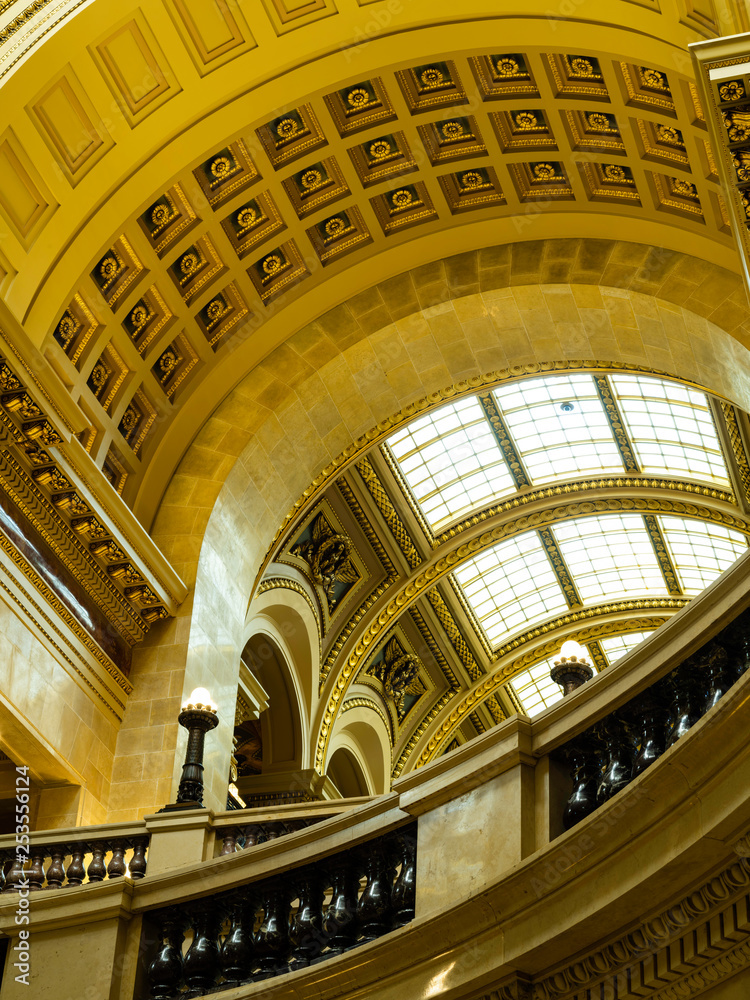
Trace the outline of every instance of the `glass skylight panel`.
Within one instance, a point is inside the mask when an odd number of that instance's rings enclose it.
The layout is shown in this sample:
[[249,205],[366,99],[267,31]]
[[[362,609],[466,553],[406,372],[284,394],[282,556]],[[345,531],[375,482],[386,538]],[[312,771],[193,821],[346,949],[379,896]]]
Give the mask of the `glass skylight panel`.
[[[495,390],[494,395],[512,436],[519,454],[534,484],[591,475],[624,473],[624,465],[592,377],[584,373],[525,380]],[[563,404],[572,404],[569,410],[560,409]]]
[[426,519],[432,528],[437,528],[471,510],[480,508],[516,490],[515,483],[480,404],[472,397],[445,406],[414,421],[388,439],[387,443]]
[[708,480],[728,486],[729,479],[721,448],[705,394],[690,388],[656,378],[614,374],[611,379],[623,417],[643,472],[681,476],[691,479]]
[[530,717],[537,715],[546,708],[563,698],[562,690],[556,682],[552,681],[549,675],[550,671],[553,666],[553,659],[539,663],[528,670],[515,676],[510,684],[526,715]]
[[609,664],[615,663],[643,641],[652,631],[645,632],[634,632],[619,636],[614,636],[605,638],[598,640]]
[[747,550],[748,543],[744,534],[717,524],[694,519],[660,516],[659,521],[685,594],[698,594]]
[[553,532],[563,557],[583,602],[588,603],[630,596],[666,595],[668,591],[650,539],[641,516],[612,514],[575,519],[554,526]]
[[466,563],[454,572],[468,602],[493,646],[497,645],[507,634],[528,627],[553,615],[568,609],[568,604],[537,533],[532,531],[503,542]]

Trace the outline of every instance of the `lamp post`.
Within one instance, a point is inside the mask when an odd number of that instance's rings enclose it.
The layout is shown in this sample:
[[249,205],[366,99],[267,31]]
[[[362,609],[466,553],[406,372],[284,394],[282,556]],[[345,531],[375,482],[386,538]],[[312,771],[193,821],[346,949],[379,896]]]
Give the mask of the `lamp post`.
[[217,708],[207,690],[203,688],[196,688],[192,693],[187,703],[183,705],[178,721],[188,732],[188,742],[176,804],[165,808],[168,810],[178,808],[203,808],[203,758],[205,738],[206,733],[214,729],[218,724]]
[[587,659],[586,650],[578,643],[573,640],[569,640],[562,644],[559,660],[554,661],[554,665],[550,672],[550,678],[563,688],[563,696],[567,696],[591,678],[594,672]]

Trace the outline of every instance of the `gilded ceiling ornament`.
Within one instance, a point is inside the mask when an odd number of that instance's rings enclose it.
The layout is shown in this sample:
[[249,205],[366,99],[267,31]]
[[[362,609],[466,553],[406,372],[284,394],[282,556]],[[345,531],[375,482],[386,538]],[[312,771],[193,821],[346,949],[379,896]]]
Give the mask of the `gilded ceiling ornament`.
[[379,139],[370,144],[369,151],[370,156],[374,159],[381,159],[387,156],[392,152],[392,148],[390,142],[384,139]]
[[682,136],[678,129],[672,126],[664,125],[657,125],[656,129],[656,133],[658,140],[673,145],[682,145]]
[[218,319],[226,310],[226,303],[217,298],[211,301],[206,308],[207,315],[212,320]]
[[644,84],[655,89],[668,90],[667,80],[663,73],[653,68],[641,68],[641,77]]
[[137,304],[132,310],[129,317],[131,324],[136,328],[141,326],[148,320],[149,316],[148,310],[141,304]]
[[100,362],[98,362],[93,369],[90,376],[91,381],[97,390],[101,390],[107,380],[109,373],[106,367]]
[[439,86],[440,84],[444,82],[444,72],[437,67],[431,67],[424,70],[420,75],[421,81],[425,87],[432,88]]
[[533,170],[534,173],[537,178],[543,180],[552,180],[556,175],[555,167],[551,164],[547,163],[539,163],[534,165]]
[[578,77],[587,78],[593,77],[595,73],[593,64],[588,60],[580,57],[576,57],[570,60],[571,75]]
[[301,177],[301,184],[305,189],[312,190],[320,186],[323,181],[323,178],[321,172],[315,169],[311,169],[304,172]]
[[518,128],[525,130],[537,128],[540,125],[536,114],[529,111],[524,111],[518,113],[515,117],[515,122]]
[[452,139],[464,134],[465,130],[463,124],[457,121],[451,121],[444,124],[441,128],[442,134],[447,138]]
[[240,227],[244,229],[252,225],[258,219],[258,213],[254,207],[250,206],[246,206],[239,211],[237,215],[237,222]]
[[497,74],[504,77],[510,77],[520,75],[521,72],[519,64],[515,59],[505,56],[496,60],[495,67]]
[[475,171],[468,171],[462,175],[460,181],[462,187],[471,189],[480,187],[483,182],[481,175]]
[[723,117],[724,123],[728,131],[730,141],[734,142],[747,141],[750,137],[750,112],[738,111],[724,112]]
[[176,354],[170,349],[165,352],[160,358],[158,364],[160,369],[165,375],[170,373],[175,370],[179,363],[179,360]]
[[695,186],[691,183],[679,178],[672,178],[672,188],[673,192],[682,195],[686,197],[695,198],[697,197],[697,192]]
[[373,672],[383,684],[385,694],[394,704],[399,720],[406,714],[405,698],[409,694],[422,694],[423,688],[418,678],[419,674],[420,662],[417,657],[405,651],[397,638],[392,638],[385,648],[383,660],[373,668]]
[[180,269],[184,275],[191,275],[200,267],[200,261],[198,255],[190,250],[180,259]]
[[286,139],[290,138],[300,131],[300,126],[293,118],[286,118],[279,122],[276,128],[277,135],[281,138]]
[[750,153],[738,151],[733,154],[732,159],[733,164],[736,170],[737,176],[740,181],[745,181],[750,180]]
[[335,583],[353,583],[359,579],[359,574],[351,560],[352,543],[348,536],[334,531],[328,523],[323,515],[318,515],[312,525],[310,539],[295,547],[291,553],[303,559],[309,564],[313,581],[323,589],[330,609],[336,607]]
[[723,101],[734,101],[742,98],[745,94],[745,90],[742,84],[738,81],[734,80],[726,83],[719,88],[719,92],[720,96]]
[[355,88],[347,93],[347,103],[353,108],[360,108],[371,102],[370,101],[370,97],[366,90],[362,88]]
[[114,256],[108,256],[100,263],[99,268],[100,275],[106,281],[110,281],[117,275],[119,268],[119,264]]
[[75,335],[80,327],[80,325],[69,312],[65,312],[58,325],[57,330],[58,336],[63,342],[63,348],[67,349],[68,345]]
[[391,194],[391,201],[394,207],[399,208],[404,208],[411,204],[414,200],[411,192],[406,189],[400,189]]
[[328,236],[335,236],[340,234],[347,228],[345,220],[339,216],[337,216],[328,220],[325,224],[325,231]]
[[750,218],[750,198],[747,193],[743,192],[741,197],[744,210],[747,218]]
[[131,403],[127,408],[121,419],[121,427],[124,432],[125,436],[129,436],[134,431],[138,424],[140,415]]
[[170,216],[170,212],[168,207],[162,203],[157,203],[151,211],[151,220],[155,226],[164,226],[169,220]]
[[283,264],[281,257],[279,255],[273,254],[264,259],[262,265],[264,272],[268,275],[272,275],[278,272],[281,268]]
[[220,156],[213,160],[210,165],[210,169],[211,173],[215,178],[220,179],[229,173],[232,169],[232,164],[229,158],[224,156]]
[[604,166],[604,174],[606,178],[611,181],[620,182],[624,181],[626,178],[626,172],[624,168],[618,165],[609,164]]

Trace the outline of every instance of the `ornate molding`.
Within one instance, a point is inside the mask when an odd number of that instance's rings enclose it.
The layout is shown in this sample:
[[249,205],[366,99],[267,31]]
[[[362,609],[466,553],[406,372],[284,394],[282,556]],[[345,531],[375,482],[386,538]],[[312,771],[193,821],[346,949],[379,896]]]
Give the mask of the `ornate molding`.
[[484,672],[476,661],[457,624],[451,612],[437,588],[427,591],[426,596],[447,636],[472,681],[476,681]]
[[295,580],[283,577],[272,577],[262,581],[257,593],[262,594],[275,589],[287,589],[299,594],[304,598],[312,613],[315,622],[318,635],[319,651],[319,657],[322,656],[322,631],[319,610],[305,587]]
[[506,423],[498,408],[494,398],[490,393],[482,393],[477,398],[485,413],[494,435],[516,484],[517,489],[521,490],[531,485],[522,461],[513,444]]
[[538,534],[559,584],[568,603],[571,608],[581,607],[583,603],[560,550],[552,533],[548,528],[540,528]]
[[750,464],[743,440],[735,408],[730,404],[724,401],[719,401],[740,482],[746,501],[750,502]]
[[627,432],[618,406],[610,385],[609,379],[605,376],[593,377],[597,391],[623,462],[625,469],[627,473],[640,473],[640,467],[635,455],[633,445]]
[[390,498],[383,486],[368,457],[366,456],[356,463],[357,470],[411,569],[416,569],[422,559],[407,529],[398,515]]
[[[332,725],[341,699],[368,650],[391,626],[394,620],[423,594],[434,587],[437,582],[465,561],[504,539],[526,530],[537,529],[564,520],[589,514],[624,511],[635,512],[670,512],[726,524],[746,534],[750,533],[750,527],[744,518],[712,509],[703,505],[652,497],[612,497],[562,503],[550,508],[533,511],[495,526],[480,535],[458,543],[454,548],[440,556],[405,583],[364,631],[341,667],[336,684],[331,693],[319,732],[316,749],[316,767],[323,768]],[[496,685],[490,677],[487,682],[486,696]]]
[[451,689],[457,691],[461,689],[462,685],[452,669],[434,637],[419,609],[415,606],[410,609],[411,616],[422,638],[444,675]]
[[341,710],[342,714],[355,708],[361,707],[375,712],[383,721],[389,734],[392,750],[394,745],[394,733],[391,721],[378,704],[372,699],[362,696],[353,696],[346,701]]
[[678,596],[684,594],[660,527],[655,517],[650,514],[645,514],[643,518],[645,526],[650,538],[661,571],[670,594]]
[[398,778],[407,762],[426,730],[443,709],[456,695],[453,691],[445,692],[419,723],[410,736],[399,757],[392,771],[392,780]]

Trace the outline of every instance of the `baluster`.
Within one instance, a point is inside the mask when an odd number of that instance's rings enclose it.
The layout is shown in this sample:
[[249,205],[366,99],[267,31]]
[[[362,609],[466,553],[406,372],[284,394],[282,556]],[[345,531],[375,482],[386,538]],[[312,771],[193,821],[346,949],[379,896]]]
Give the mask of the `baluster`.
[[265,826],[265,838],[266,842],[277,839],[280,834],[280,824],[276,823],[270,823]]
[[602,736],[606,744],[605,767],[597,788],[597,805],[603,804],[629,783],[632,777],[633,754],[631,730],[627,720],[621,716],[608,718],[601,727]]
[[724,646],[715,643],[710,649],[705,664],[708,682],[703,714],[715,706],[732,685],[734,679],[730,677],[728,655]]
[[221,967],[227,986],[238,984],[249,977],[254,963],[254,937],[253,933],[256,908],[251,897],[234,899],[231,908],[231,925],[221,950]]
[[414,919],[415,913],[416,878],[416,860],[417,838],[415,833],[405,833],[398,838],[400,853],[401,870],[394,884],[391,897],[392,906],[394,911],[394,927],[400,927]]
[[219,856],[231,855],[236,852],[237,828],[227,828],[224,833],[221,851]]
[[181,950],[183,935],[180,923],[174,913],[162,914],[160,930],[160,945],[156,956],[150,965],[147,973],[149,983],[151,1000],[171,1000],[178,995],[179,987],[183,977],[183,960]]
[[666,749],[671,748],[698,720],[698,714],[696,710],[696,676],[697,666],[695,660],[691,657],[678,668],[668,675],[668,679],[671,686],[673,700],[672,711],[673,717],[672,726],[667,738]]
[[208,903],[204,909],[195,913],[193,917],[194,938],[184,958],[184,976],[188,989],[187,997],[196,997],[214,986],[219,971],[218,916],[210,908],[212,904]]
[[261,972],[266,974],[279,970],[287,964],[289,955],[289,921],[290,897],[288,887],[278,885],[271,887],[264,887],[263,902],[264,919],[255,937],[256,955]]
[[124,857],[126,846],[123,842],[113,842],[111,846],[112,856],[107,867],[106,872],[109,879],[124,876],[126,872],[126,865]]
[[325,875],[321,872],[309,872],[302,876],[299,882],[299,906],[292,922],[290,936],[293,947],[293,957],[300,966],[305,966],[320,955],[326,943],[326,936],[323,929],[323,915],[322,911],[325,892]]
[[59,889],[62,885],[66,874],[64,869],[63,862],[66,855],[66,849],[63,845],[50,848],[51,861],[46,874],[48,888]]
[[6,875],[4,892],[12,892],[17,891],[17,886],[25,881],[24,866],[25,860],[15,857],[10,868]]
[[390,853],[382,843],[367,845],[364,865],[367,883],[357,905],[357,915],[360,932],[365,940],[371,940],[380,936],[390,930],[392,926],[391,894],[393,882],[394,866]]
[[338,954],[353,946],[357,939],[358,934],[356,917],[358,898],[359,872],[355,855],[349,855],[331,869],[332,895],[325,917],[324,928],[329,937],[329,949],[332,954]]
[[6,878],[6,870],[10,869],[9,859],[7,859],[4,853],[0,855],[0,893],[5,890]]
[[143,878],[146,872],[147,864],[146,851],[148,843],[146,840],[135,840],[133,843],[133,854],[128,866],[130,877],[135,880]]
[[730,676],[732,683],[740,679],[750,666],[750,632],[746,626],[741,631],[738,627],[735,631],[736,645],[736,650],[730,670]]
[[573,789],[567,801],[563,816],[563,825],[565,830],[570,829],[596,809],[596,795],[602,768],[602,752],[600,744],[594,733],[590,732],[577,737],[574,743],[568,745],[565,751],[565,755],[571,769],[571,775],[573,782]]
[[81,844],[66,845],[66,853],[71,855],[71,859],[66,872],[68,886],[81,885],[86,874],[83,862],[85,854],[85,846]]
[[45,881],[44,862],[46,855],[44,848],[34,848],[32,845],[31,852],[31,866],[27,873],[27,877],[29,882],[29,890],[34,891],[41,890]]
[[100,843],[95,843],[90,845],[92,855],[92,859],[89,863],[87,873],[89,882],[97,882],[103,880],[106,873],[106,868],[104,864],[105,846]]
[[659,682],[644,692],[638,703],[638,714],[640,718],[640,739],[637,753],[631,775],[635,778],[659,758],[665,749],[669,710],[668,706],[669,696],[666,686],[663,682]]
[[244,833],[245,844],[244,845],[245,848],[256,846],[259,842],[260,830],[257,825],[252,825],[245,828]]

